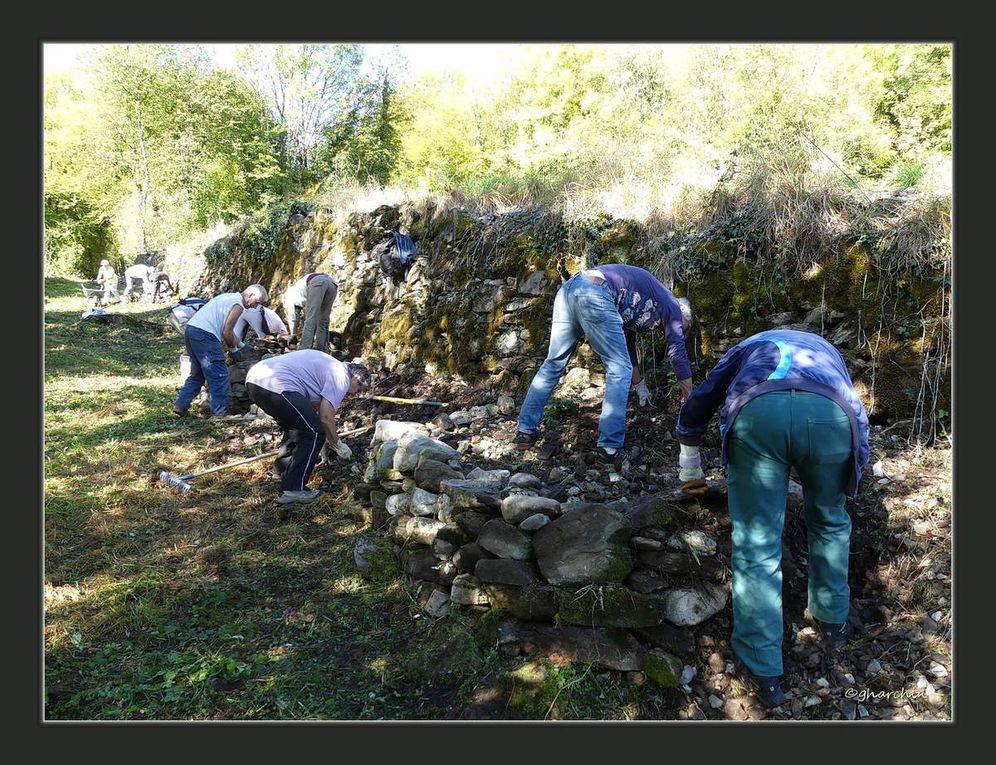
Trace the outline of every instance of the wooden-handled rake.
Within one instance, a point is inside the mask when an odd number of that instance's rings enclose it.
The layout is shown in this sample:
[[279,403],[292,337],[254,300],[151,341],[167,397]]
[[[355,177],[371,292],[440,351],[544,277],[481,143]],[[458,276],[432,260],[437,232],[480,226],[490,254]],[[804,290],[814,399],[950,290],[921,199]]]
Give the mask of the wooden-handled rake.
[[[275,456],[280,450],[275,450],[223,465],[214,467],[197,473],[191,473],[180,476],[173,475],[167,471],[161,471],[158,479],[171,487],[176,488],[183,492],[189,492],[192,487],[188,481],[202,476]],[[369,429],[369,425],[338,434],[340,438],[355,435]]]

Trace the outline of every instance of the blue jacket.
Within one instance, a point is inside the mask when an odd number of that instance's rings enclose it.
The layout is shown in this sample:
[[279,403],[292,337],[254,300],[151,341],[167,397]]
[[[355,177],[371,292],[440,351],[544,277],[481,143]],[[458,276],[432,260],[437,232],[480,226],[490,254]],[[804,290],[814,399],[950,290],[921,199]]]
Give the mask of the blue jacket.
[[602,273],[615,292],[615,304],[622,318],[629,344],[633,332],[641,333],[649,331],[659,326],[664,331],[667,347],[667,353],[677,378],[681,380],[691,378],[691,371],[684,340],[680,307],[672,292],[648,271],[639,267],[622,264],[606,264],[592,268]]
[[729,432],[741,408],[756,396],[776,390],[796,389],[821,394],[836,402],[851,419],[854,461],[852,475],[846,491],[850,497],[856,493],[862,470],[868,459],[868,419],[863,404],[854,389],[843,358],[834,346],[818,335],[806,332],[776,329],[759,333],[744,340],[725,354],[703,383],[694,390],[680,410],[676,430],[679,442],[688,445],[698,445],[712,416],[721,404],[720,431],[722,438],[722,464],[726,464]]

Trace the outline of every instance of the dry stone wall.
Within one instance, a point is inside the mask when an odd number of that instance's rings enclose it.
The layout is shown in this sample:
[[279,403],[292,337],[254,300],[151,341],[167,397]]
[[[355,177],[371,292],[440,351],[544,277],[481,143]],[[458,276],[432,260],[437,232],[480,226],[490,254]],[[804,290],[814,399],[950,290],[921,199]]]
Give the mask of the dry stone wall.
[[[457,376],[473,384],[521,395],[546,352],[554,294],[564,279],[584,267],[610,261],[645,266],[691,300],[698,319],[687,339],[696,379],[702,379],[720,356],[743,337],[776,326],[822,333],[844,353],[869,410],[878,417],[907,417],[925,406],[949,409],[950,379],[946,273],[929,270],[909,280],[893,279],[865,242],[843,241],[837,253],[824,257],[802,276],[778,270],[779,258],[745,254],[716,231],[714,237],[657,237],[633,222],[606,218],[568,225],[557,215],[540,210],[481,216],[426,201],[419,205],[382,206],[366,214],[295,207],[281,223],[271,250],[259,256],[257,241],[239,230],[205,250],[198,270],[185,261],[198,295],[238,289],[258,280],[271,289],[271,303],[283,314],[280,296],[293,281],[314,269],[330,273],[341,288],[330,317],[336,346],[344,355],[375,357],[388,369]],[[385,233],[398,226],[412,235],[420,254],[404,277],[395,281],[381,273],[370,252]],[[582,343],[559,395],[593,400],[601,394],[601,364]],[[657,333],[640,341],[649,373],[667,373],[663,338]]]
[[460,452],[447,443],[454,435],[429,423],[381,420],[376,425],[362,482],[354,488],[354,512],[375,529],[357,539],[353,557],[361,575],[380,580],[399,570],[421,584],[420,605],[429,617],[440,618],[458,609],[494,612],[497,623],[499,648],[510,656],[519,652],[555,654],[621,671],[640,671],[667,688],[682,684],[683,659],[695,644],[695,628],[721,611],[728,601],[727,560],[712,537],[690,526],[698,501],[715,508],[725,504],[725,488],[717,481],[700,501],[673,491],[604,503],[585,502],[573,497],[562,502],[549,495],[557,493],[533,473],[466,467]]

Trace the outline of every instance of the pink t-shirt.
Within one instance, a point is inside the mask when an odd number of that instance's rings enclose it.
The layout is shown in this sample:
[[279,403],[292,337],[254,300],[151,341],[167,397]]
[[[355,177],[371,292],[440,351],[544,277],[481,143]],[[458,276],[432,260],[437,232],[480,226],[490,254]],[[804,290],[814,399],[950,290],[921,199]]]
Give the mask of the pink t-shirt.
[[251,367],[246,377],[246,383],[252,383],[274,393],[293,391],[300,393],[315,405],[322,397],[337,409],[350,387],[350,378],[346,364],[321,351],[306,349],[283,354],[260,361]]

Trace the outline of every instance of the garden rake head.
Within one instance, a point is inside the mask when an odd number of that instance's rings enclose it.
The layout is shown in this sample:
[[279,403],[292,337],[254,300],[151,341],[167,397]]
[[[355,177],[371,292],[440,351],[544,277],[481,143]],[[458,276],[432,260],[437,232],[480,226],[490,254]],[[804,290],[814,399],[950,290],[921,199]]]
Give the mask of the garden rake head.
[[276,450],[245,459],[219,466],[197,473],[190,473],[180,476],[173,475],[167,471],[161,471],[159,475],[159,480],[171,487],[176,488],[183,492],[189,492],[192,487],[188,481],[207,474],[246,464],[276,455],[279,450]]
[[[189,481],[195,478],[237,466],[246,464],[277,455],[280,450],[275,450],[234,462],[219,466],[197,473],[193,473],[177,476],[166,471],[160,471],[159,480],[171,487],[176,488],[183,492],[189,492],[192,487]],[[338,434],[340,438],[354,435],[367,430],[372,426],[367,425]]]

